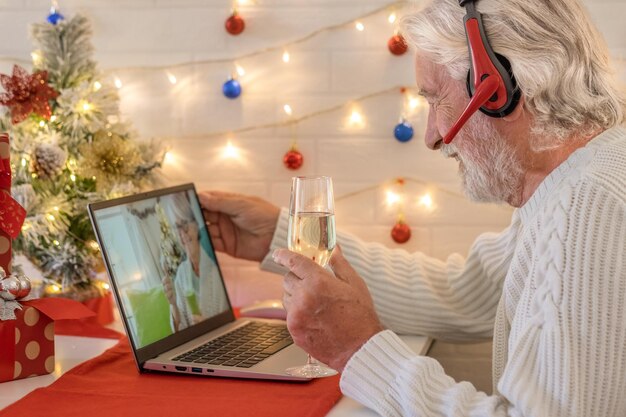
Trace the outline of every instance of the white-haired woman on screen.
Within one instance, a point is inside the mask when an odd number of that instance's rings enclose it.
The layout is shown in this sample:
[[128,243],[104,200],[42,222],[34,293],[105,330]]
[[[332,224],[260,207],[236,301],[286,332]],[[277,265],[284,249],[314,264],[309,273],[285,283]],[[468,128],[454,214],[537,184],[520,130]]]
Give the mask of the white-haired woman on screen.
[[173,194],[161,198],[161,203],[173,225],[174,230],[184,250],[184,257],[177,269],[174,277],[165,276],[163,280],[164,291],[170,303],[173,329],[177,331],[188,327],[227,309],[227,299],[207,233],[202,231],[205,227],[199,209],[194,210],[187,194]]

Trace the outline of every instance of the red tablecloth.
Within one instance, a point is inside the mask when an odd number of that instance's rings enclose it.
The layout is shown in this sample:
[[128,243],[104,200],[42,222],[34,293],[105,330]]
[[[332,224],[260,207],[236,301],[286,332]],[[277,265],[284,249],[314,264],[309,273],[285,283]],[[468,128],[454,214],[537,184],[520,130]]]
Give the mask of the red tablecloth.
[[183,417],[234,416],[256,417],[273,416],[320,417],[325,415],[341,397],[338,385],[339,377],[324,378],[305,383],[296,383],[158,374],[138,374],[129,349],[128,341],[125,337],[119,344],[97,357],[84,363],[69,371],[50,386],[38,389],[0,412],[0,417],[18,417],[43,416],[50,417],[151,416]]

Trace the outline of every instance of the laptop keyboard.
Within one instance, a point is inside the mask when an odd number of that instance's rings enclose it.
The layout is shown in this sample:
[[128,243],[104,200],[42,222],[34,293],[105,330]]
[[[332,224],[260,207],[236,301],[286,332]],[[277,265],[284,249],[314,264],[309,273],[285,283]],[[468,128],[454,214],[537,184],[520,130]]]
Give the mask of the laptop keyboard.
[[293,342],[285,324],[271,324],[251,322],[241,327],[174,358],[175,361],[245,368],[249,368],[292,344]]

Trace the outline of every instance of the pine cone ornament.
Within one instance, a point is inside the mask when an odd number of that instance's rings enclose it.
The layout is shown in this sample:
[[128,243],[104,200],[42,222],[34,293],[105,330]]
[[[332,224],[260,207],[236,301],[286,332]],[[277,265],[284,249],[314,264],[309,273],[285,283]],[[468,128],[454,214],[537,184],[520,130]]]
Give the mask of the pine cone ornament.
[[37,146],[34,150],[31,161],[31,169],[40,179],[50,179],[56,177],[62,170],[65,164],[67,156],[66,152],[56,145],[43,143]]

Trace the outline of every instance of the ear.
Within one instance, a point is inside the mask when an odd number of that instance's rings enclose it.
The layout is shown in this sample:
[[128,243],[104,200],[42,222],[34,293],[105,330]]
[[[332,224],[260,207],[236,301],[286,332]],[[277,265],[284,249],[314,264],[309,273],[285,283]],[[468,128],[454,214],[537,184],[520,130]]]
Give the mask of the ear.
[[519,101],[513,112],[506,116],[502,118],[505,121],[509,122],[513,122],[519,119],[525,110],[524,109],[525,102],[525,98],[523,94],[521,94],[520,97]]

